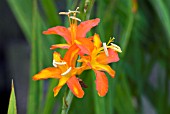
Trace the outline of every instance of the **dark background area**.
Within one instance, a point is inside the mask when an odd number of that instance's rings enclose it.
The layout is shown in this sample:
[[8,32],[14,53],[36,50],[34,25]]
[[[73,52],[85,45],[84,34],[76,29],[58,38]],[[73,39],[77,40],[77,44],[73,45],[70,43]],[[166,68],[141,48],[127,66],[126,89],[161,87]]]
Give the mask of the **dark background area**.
[[11,89],[11,81],[13,78],[14,82],[15,90],[17,99],[21,99],[18,101],[21,102],[16,104],[22,108],[19,108],[18,113],[26,113],[26,102],[28,90],[28,86],[29,66],[29,56],[30,48],[20,28],[17,23],[15,18],[11,10],[8,5],[6,0],[1,0],[0,3],[0,12],[1,10],[0,17],[0,114],[6,114],[9,102],[9,98]]

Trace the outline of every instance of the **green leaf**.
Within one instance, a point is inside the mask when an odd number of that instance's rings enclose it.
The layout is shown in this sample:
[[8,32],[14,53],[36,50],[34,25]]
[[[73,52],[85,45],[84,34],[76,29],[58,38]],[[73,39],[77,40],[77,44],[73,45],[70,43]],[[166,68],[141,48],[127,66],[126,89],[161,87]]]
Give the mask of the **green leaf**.
[[150,1],[154,8],[157,14],[160,19],[161,23],[162,23],[164,28],[166,32],[168,37],[167,36],[167,41],[170,45],[170,30],[169,32],[170,28],[170,17],[168,9],[168,7],[166,7],[165,3],[163,1],[159,0],[150,0]]
[[8,110],[8,114],[17,114],[16,101],[15,93],[14,88],[13,79],[12,81],[12,88],[9,102]]
[[55,5],[55,1],[53,0],[42,0],[42,3],[41,1],[43,8],[43,9],[47,18],[48,22],[49,22],[50,26],[55,26],[60,24],[61,22],[60,18],[58,14],[57,9]]
[[31,42],[31,34],[32,18],[32,2],[31,0],[27,1],[29,0],[26,1],[20,0],[7,0],[8,3],[11,9],[14,14],[16,19],[17,19],[18,23],[19,24],[21,28],[29,43]]

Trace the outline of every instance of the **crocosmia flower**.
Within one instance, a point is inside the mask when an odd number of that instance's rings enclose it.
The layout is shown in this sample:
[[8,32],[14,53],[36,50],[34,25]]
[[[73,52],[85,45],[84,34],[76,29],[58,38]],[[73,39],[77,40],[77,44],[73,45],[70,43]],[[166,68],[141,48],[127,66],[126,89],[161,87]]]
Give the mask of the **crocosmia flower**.
[[53,54],[53,66],[55,67],[49,67],[44,69],[37,74],[33,76],[33,80],[39,80],[43,79],[54,78],[59,79],[59,82],[57,86],[53,89],[54,93],[54,96],[56,96],[62,87],[63,85],[67,83],[68,87],[69,87],[73,94],[79,98],[82,98],[84,94],[84,92],[81,87],[77,78],[76,77],[76,71],[77,73],[79,69],[76,69],[75,67],[75,63],[77,58],[77,54],[79,51],[79,49],[75,46],[77,45],[72,45],[66,53],[63,59],[61,57],[59,53],[55,52]]
[[[61,12],[58,14],[63,14],[68,16],[69,18],[70,27],[68,28],[62,26],[58,26],[51,28],[46,31],[42,32],[45,34],[56,34],[61,36],[66,40],[67,44],[56,44],[51,46],[51,49],[61,48],[63,49],[67,49],[66,53],[65,54],[63,59],[60,54],[61,53],[55,52],[53,54],[53,66],[55,67],[49,67],[44,69],[37,74],[33,76],[33,80],[38,80],[52,78],[58,79],[59,81],[58,85],[53,89],[55,97],[59,92],[63,85],[67,84],[70,89],[75,96],[79,98],[81,98],[84,96],[84,92],[82,88],[83,87],[87,87],[83,82],[78,76],[85,70],[91,69],[95,72],[96,78],[96,90],[98,91],[98,95],[101,96],[105,96],[108,91],[108,80],[105,73],[106,71],[112,78],[115,77],[115,72],[108,64],[110,63],[119,61],[118,51],[119,52],[121,52],[121,48],[115,44],[113,44],[114,37],[113,39],[112,37],[106,45],[106,43],[102,43],[98,34],[94,34],[96,35],[86,38],[86,33],[92,28],[98,25],[100,19],[98,18],[92,20],[88,20],[83,22],[81,22],[78,26],[77,21],[81,21],[80,19],[76,17],[77,12],[78,13],[79,13],[78,8],[74,11],[65,12]],[[82,63],[79,67],[75,64],[79,63],[77,62]]]
[[[95,72],[96,76],[96,88],[98,92],[99,96],[105,96],[108,90],[108,81],[106,76],[104,72],[102,71],[108,72],[111,77],[113,77],[115,76],[115,72],[108,64],[110,63],[119,61],[118,53],[116,52],[121,52],[121,51],[120,47],[112,43],[113,39],[110,39],[110,40],[107,46],[106,43],[103,43],[103,47],[99,35],[95,34],[93,38],[93,42],[89,41],[85,40],[87,39],[80,39],[85,41],[82,41],[76,40],[76,43],[79,48],[80,48],[82,52],[86,54],[87,55],[82,56],[81,59],[77,60],[80,62],[83,62],[84,68],[85,69],[91,69]],[[111,42],[111,45],[108,45],[110,44]],[[84,42],[86,43],[81,43]]]
[[69,12],[61,12],[58,14],[67,15],[69,19],[70,26],[71,27],[67,28],[63,26],[58,26],[50,28],[46,31],[43,32],[43,34],[56,34],[61,36],[66,40],[67,44],[59,44],[53,45],[52,44],[51,49],[59,48],[68,49],[72,44],[73,46],[74,42],[76,39],[85,38],[87,32],[91,30],[90,29],[96,26],[100,21],[100,19],[98,18],[82,22],[81,22],[78,26],[77,21],[82,21],[76,17],[76,14],[81,12],[77,11],[78,9],[77,7],[76,11],[70,11],[69,9]]

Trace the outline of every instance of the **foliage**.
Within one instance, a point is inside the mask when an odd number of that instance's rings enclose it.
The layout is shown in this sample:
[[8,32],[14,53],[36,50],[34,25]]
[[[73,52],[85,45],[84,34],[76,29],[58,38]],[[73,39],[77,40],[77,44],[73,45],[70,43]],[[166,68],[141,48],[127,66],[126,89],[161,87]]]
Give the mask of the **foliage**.
[[8,114],[17,114],[16,101],[16,99],[15,94],[13,81],[12,80],[11,92],[9,104],[8,110]]
[[[79,5],[81,13],[80,18],[83,20],[99,17],[101,20],[100,25],[96,28],[98,35],[99,33],[103,41],[107,42],[113,35],[116,39],[115,43],[119,44],[123,52],[121,55],[120,62],[111,66],[116,70],[116,77],[109,81],[109,91],[105,97],[98,97],[95,88],[95,84],[92,83],[95,79],[93,72],[88,71],[82,74],[81,76],[83,80],[89,87],[83,91],[86,93],[83,99],[74,98],[70,110],[70,114],[73,114],[81,112],[81,114],[90,114],[94,113],[99,114],[111,114],[115,113],[122,114],[144,113],[145,103],[144,105],[143,98],[145,98],[152,106],[154,111],[158,113],[165,114],[170,113],[169,96],[169,83],[170,69],[169,60],[170,54],[168,53],[170,49],[170,16],[169,10],[170,2],[167,0],[103,0],[84,0],[80,1],[76,0],[71,1],[69,0],[65,1],[43,0],[39,1],[35,0],[7,0],[10,6],[31,47],[31,60],[30,87],[28,107],[28,114],[40,113],[48,114],[61,112],[62,96],[61,94],[54,98],[52,90],[58,81],[50,80],[48,83],[48,90],[46,94],[44,94],[42,89],[44,85],[42,82],[36,82],[32,81],[32,76],[43,68],[51,65],[52,61],[52,51],[49,50],[50,45],[64,41],[58,36],[48,36],[42,35],[42,31],[50,27],[60,25],[68,25],[65,18],[59,17],[58,12],[59,10],[66,11],[70,9],[74,10]],[[152,80],[154,76],[156,80]],[[85,9],[87,12],[83,13]]]

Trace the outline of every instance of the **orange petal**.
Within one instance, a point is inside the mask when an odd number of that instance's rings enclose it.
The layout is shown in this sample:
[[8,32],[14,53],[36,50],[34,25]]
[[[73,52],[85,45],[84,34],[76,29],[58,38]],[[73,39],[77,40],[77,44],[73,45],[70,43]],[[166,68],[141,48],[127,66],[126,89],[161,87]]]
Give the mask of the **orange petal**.
[[58,86],[53,89],[54,95],[54,97],[58,95],[59,92],[62,87],[63,86]]
[[90,55],[90,54],[94,48],[93,42],[90,40],[86,38],[82,38],[75,40],[76,45],[80,48],[81,52],[81,53]]
[[77,78],[75,77],[77,76],[72,76],[67,82],[68,87],[69,87],[72,92],[76,97],[81,98],[84,96],[84,91],[83,91],[81,86]]
[[99,63],[104,64],[106,64],[119,61],[119,57],[117,52],[112,49],[108,49],[108,52],[109,56],[106,56],[105,52],[102,52],[98,55],[97,55],[96,59]]
[[54,59],[57,63],[58,62],[62,61],[60,53],[56,52],[54,52],[53,55],[53,61]]
[[111,77],[114,78],[115,74],[115,71],[108,65],[98,64],[94,64],[92,65],[93,69],[95,69],[96,70],[108,72]]
[[66,49],[67,49],[71,46],[67,44],[55,44],[57,45],[53,45],[49,48],[52,50],[57,48]]
[[86,21],[80,23],[77,28],[77,34],[76,35],[78,38],[85,37],[87,32],[91,30],[90,29],[96,26],[96,24],[97,26],[100,21],[100,19],[98,18],[95,19]]
[[33,76],[33,80],[38,80],[52,78],[61,78],[61,74],[60,76],[61,72],[61,70],[57,68],[51,67],[47,68],[46,68],[41,71],[37,74]]
[[94,45],[95,47],[100,48],[102,44],[102,43],[98,34],[95,34],[93,39],[94,43]]
[[80,49],[75,45],[72,45],[68,50],[65,55],[63,59],[67,62],[68,66],[72,66],[71,67],[75,66],[76,61],[78,56],[78,53]]
[[43,34],[57,34],[63,37],[64,37],[64,39],[68,42],[66,43],[71,44],[71,36],[70,31],[66,28],[62,26],[55,26],[57,27],[50,28],[46,31],[43,31]]
[[68,80],[70,77],[70,75],[65,75],[67,76],[62,76],[62,78],[60,78],[58,85],[53,89],[54,95],[55,96],[57,96],[58,93],[62,87]]
[[96,90],[98,91],[98,95],[102,97],[103,96],[105,96],[108,91],[108,80],[105,74],[105,73],[99,71],[95,71],[96,75]]

